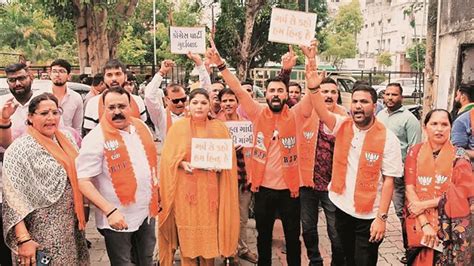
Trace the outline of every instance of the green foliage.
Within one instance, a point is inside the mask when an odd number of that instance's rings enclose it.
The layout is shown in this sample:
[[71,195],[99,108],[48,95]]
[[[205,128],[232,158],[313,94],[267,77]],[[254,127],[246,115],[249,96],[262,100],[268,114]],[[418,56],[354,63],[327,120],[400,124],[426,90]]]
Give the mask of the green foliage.
[[353,58],[357,55],[356,37],[362,28],[363,24],[363,18],[360,9],[360,5],[358,0],[353,0],[351,3],[341,6],[336,16],[329,24],[324,33],[327,37],[328,48],[320,54],[325,58],[333,63],[332,64],[338,68],[341,66],[343,59],[348,58]]
[[[407,49],[406,53],[407,55],[407,60],[409,61],[411,68],[417,71],[421,71],[424,69],[425,65],[426,45],[426,41],[421,41],[423,42],[418,42],[413,45]],[[418,62],[417,59],[417,51],[418,53]]]
[[133,35],[133,28],[130,26],[128,26],[122,39],[118,47],[117,55],[120,60],[129,64],[137,65],[145,63],[144,55],[146,54],[146,47],[142,40],[136,36]]
[[[239,41],[243,36],[245,28],[245,14],[246,6],[241,1],[229,0],[220,0],[221,12],[216,24],[216,28],[215,43],[222,56],[226,59],[231,66],[236,67],[241,59]],[[272,7],[277,7],[295,10],[302,9],[302,2],[304,7],[304,2],[299,1],[299,5],[292,1],[286,1],[268,0],[258,12],[253,29],[253,34],[251,40],[251,49],[257,48],[261,49],[254,58],[251,58],[249,68],[260,67],[269,61],[280,62],[281,55],[288,51],[288,45],[276,43],[268,42],[268,37]],[[318,13],[317,32],[316,36],[322,45],[320,47],[324,47],[325,39],[321,29],[327,22],[327,6],[325,1],[310,1],[310,6],[309,11]],[[298,59],[302,60],[302,56]]]
[[378,64],[383,67],[388,67],[392,65],[392,62],[391,55],[388,51],[384,51],[384,52],[378,54],[376,60],[377,64]]

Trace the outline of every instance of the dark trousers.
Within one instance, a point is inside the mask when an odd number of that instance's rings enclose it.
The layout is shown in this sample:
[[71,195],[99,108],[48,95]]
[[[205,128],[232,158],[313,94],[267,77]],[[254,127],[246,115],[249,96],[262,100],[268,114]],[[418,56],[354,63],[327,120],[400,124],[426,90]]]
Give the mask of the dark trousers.
[[108,229],[98,229],[105,239],[106,248],[109,259],[112,266],[139,265],[153,265],[153,254],[156,241],[155,234],[155,219],[150,219],[149,224],[147,218],[136,232],[118,232]]
[[406,233],[405,221],[403,213],[403,210],[405,202],[405,182],[404,177],[400,177],[402,178],[394,178],[394,192],[392,197],[392,201],[396,212],[396,214],[399,219],[401,223],[402,228],[402,237],[405,250],[408,248],[407,231]]
[[289,266],[301,266],[301,244],[299,239],[300,233],[300,203],[299,198],[290,198],[290,190],[277,190],[261,187],[255,195],[255,213],[256,227],[258,234],[257,238],[258,260],[258,265],[263,266],[267,266],[271,265],[272,257],[272,236],[276,213],[280,214],[284,232],[287,252],[287,262]]
[[[2,203],[0,203],[0,233],[2,233],[0,239],[0,265],[3,266],[8,266],[12,265],[11,251],[6,245],[4,241],[3,232]],[[0,177],[1,179],[1,175]]]
[[359,219],[347,214],[338,208],[336,208],[336,228],[342,243],[347,265],[362,266],[374,266],[377,264],[378,256],[378,248],[382,241],[375,243],[369,242],[371,225],[374,219],[367,220],[363,219]]
[[319,215],[318,211],[318,207],[320,203],[324,211],[326,218],[328,236],[330,237],[332,256],[331,265],[345,265],[344,254],[341,242],[338,235],[335,225],[335,220],[336,206],[330,201],[327,191],[317,191],[312,188],[306,187],[302,187],[300,190],[301,216],[304,242],[307,250],[307,255],[310,262],[309,266],[316,266],[323,265],[323,261],[318,247],[319,241],[317,227]]

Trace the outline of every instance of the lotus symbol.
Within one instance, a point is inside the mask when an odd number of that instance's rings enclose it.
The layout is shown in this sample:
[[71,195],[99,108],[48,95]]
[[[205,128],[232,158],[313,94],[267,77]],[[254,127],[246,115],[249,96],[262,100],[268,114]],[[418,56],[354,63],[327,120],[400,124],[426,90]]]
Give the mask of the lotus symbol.
[[447,176],[440,175],[436,175],[435,178],[435,183],[438,184],[442,184],[446,182],[448,178]]
[[366,152],[365,154],[366,160],[370,163],[368,164],[372,164],[376,162],[379,158],[379,154],[368,152]]
[[314,136],[314,132],[312,131],[304,131],[303,134],[306,140],[309,141]]
[[418,181],[421,185],[426,186],[430,185],[432,181],[432,177],[428,176],[418,176]]
[[104,143],[104,148],[109,151],[113,151],[117,149],[119,145],[117,140],[109,140]]
[[286,137],[288,138],[283,138],[281,139],[282,143],[285,148],[290,149],[294,147],[296,143],[296,138],[294,137]]

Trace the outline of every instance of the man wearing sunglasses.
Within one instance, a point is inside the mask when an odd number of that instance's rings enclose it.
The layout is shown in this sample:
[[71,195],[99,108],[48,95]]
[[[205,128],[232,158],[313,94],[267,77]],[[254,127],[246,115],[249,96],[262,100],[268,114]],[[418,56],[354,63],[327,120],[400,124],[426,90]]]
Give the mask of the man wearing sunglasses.
[[160,140],[164,141],[166,134],[172,123],[181,118],[184,117],[187,98],[184,88],[181,85],[172,83],[167,85],[164,91],[166,107],[165,109],[163,102],[162,91],[159,87],[163,79],[171,70],[174,64],[174,62],[170,60],[164,60],[161,64],[160,70],[155,75],[149,84],[145,87],[145,104],[150,115],[151,120],[155,126],[155,131]]

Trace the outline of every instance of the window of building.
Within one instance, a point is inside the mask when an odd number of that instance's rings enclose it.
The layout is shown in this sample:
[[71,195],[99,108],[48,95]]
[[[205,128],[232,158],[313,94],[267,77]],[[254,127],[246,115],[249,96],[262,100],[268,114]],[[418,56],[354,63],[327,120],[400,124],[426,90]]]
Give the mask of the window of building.
[[379,20],[378,23],[378,25],[381,25],[382,24],[382,20]]
[[401,43],[402,45],[405,44],[405,36],[402,36],[401,39]]
[[391,18],[387,19],[387,24],[390,24],[391,23],[391,19],[389,19]]
[[371,25],[371,27],[374,27],[374,22],[372,22]]

